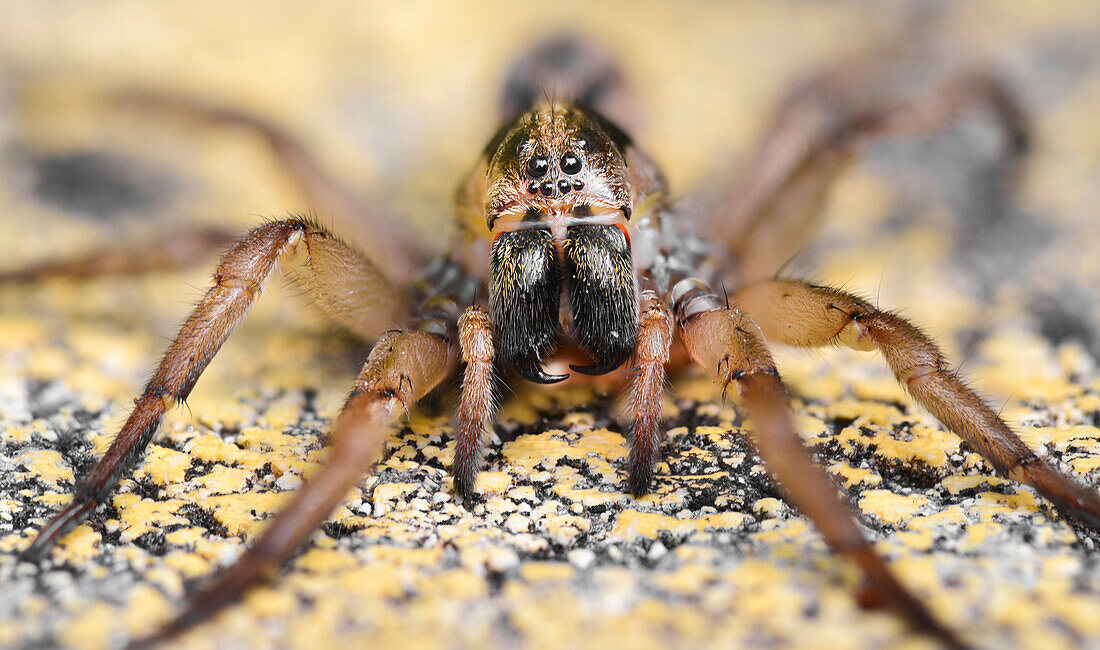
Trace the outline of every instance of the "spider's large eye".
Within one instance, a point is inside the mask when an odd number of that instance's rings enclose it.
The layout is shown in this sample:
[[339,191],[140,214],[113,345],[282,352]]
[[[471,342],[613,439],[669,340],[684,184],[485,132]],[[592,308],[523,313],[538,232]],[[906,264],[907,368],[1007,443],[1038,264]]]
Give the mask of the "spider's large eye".
[[527,167],[528,176],[531,178],[540,178],[548,172],[549,168],[549,163],[546,157],[541,155],[537,155],[532,157],[528,162]]
[[579,172],[582,168],[582,163],[579,157],[572,151],[567,151],[562,157],[560,163],[561,170],[567,174],[573,175]]

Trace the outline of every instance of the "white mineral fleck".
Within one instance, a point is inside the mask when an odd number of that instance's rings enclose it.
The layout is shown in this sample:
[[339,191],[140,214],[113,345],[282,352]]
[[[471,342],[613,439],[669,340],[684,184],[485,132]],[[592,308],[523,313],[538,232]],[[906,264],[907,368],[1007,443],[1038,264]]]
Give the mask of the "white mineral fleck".
[[581,570],[585,570],[595,562],[596,556],[594,552],[588,549],[576,549],[567,553],[567,559],[573,566]]

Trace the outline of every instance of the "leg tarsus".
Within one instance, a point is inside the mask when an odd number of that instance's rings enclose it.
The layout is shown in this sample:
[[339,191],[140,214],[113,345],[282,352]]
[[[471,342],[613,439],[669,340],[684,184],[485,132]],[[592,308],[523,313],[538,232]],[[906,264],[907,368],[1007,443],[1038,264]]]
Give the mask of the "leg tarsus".
[[21,561],[36,563],[42,561],[56,542],[65,536],[85,519],[88,513],[96,504],[90,500],[76,495],[73,501],[54,516],[46,526],[40,530],[38,534],[29,547],[20,553],[19,557]]

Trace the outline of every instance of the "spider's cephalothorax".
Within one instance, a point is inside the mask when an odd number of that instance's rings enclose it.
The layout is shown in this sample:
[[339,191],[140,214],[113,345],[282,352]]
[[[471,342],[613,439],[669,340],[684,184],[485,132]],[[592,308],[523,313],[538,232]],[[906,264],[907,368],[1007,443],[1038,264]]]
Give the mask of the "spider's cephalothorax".
[[606,132],[619,133],[609,123],[581,109],[546,106],[524,113],[495,146],[486,170],[485,217],[493,237],[488,274],[489,310],[498,332],[499,357],[526,379],[548,384],[566,379],[567,375],[548,375],[539,362],[556,347],[558,333],[560,294],[564,286],[571,307],[559,320],[594,361],[589,366],[572,366],[575,371],[590,374],[604,374],[619,367],[633,352],[638,323],[637,289],[627,227],[635,199],[621,148],[625,141]]
[[[536,53],[513,71],[504,102],[506,121],[457,195],[458,232],[448,253],[405,290],[398,270],[416,268],[422,261],[385,219],[322,170],[299,143],[261,119],[198,102],[149,94],[139,102],[256,130],[327,210],[372,225],[365,256],[308,219],[292,218],[265,224],[249,232],[224,254],[211,286],[182,327],[108,451],[76,489],[75,496],[24,551],[24,559],[37,560],[109,495],[127,466],[138,459],[168,409],[182,401],[281,263],[293,270],[314,302],[351,332],[377,341],[332,429],[330,459],[277,515],[247,553],[190,602],[189,608],[152,638],[164,639],[198,623],[240,596],[257,579],[286,560],[371,468],[390,423],[448,377],[458,356],[463,363],[453,466],[455,492],[471,498],[492,413],[497,362],[536,382],[563,380],[542,365],[560,343],[573,342],[588,363],[570,367],[578,373],[603,374],[630,362],[631,394],[627,488],[637,496],[649,490],[661,440],[660,403],[674,338],[679,338],[686,355],[725,388],[733,387],[753,419],[756,448],[793,503],[814,522],[833,548],[860,566],[877,601],[893,607],[916,628],[956,648],[963,644],[893,577],[824,473],[810,460],[792,423],[785,390],[764,339],[806,348],[836,345],[878,350],[912,397],[989,460],[999,473],[1031,485],[1066,515],[1100,531],[1100,498],[1042,460],[962,381],[933,342],[911,323],[846,292],[801,281],[768,279],[809,232],[829,183],[866,138],[883,133],[928,131],[979,102],[993,108],[1011,143],[1024,142],[1020,112],[998,81],[979,74],[950,77],[915,97],[874,94],[884,68],[845,66],[819,76],[790,98],[747,172],[707,217],[690,224],[672,208],[658,167],[598,110],[623,105],[619,76],[589,49],[560,41]],[[558,91],[558,103],[532,104],[547,84]],[[714,289],[720,282],[731,291],[720,300]],[[475,300],[488,294],[487,310]]]

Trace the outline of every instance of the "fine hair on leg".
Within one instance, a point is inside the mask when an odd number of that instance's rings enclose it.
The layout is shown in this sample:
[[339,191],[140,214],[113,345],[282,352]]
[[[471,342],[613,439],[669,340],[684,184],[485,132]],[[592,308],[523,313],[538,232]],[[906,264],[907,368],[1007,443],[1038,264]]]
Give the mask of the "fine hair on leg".
[[1036,455],[982,399],[960,379],[936,344],[915,326],[898,315],[878,309],[866,301],[838,289],[792,280],[773,280],[744,287],[734,295],[735,302],[756,318],[768,339],[794,346],[807,347],[841,344],[855,349],[880,351],[899,382],[917,402],[986,458],[1001,475],[1032,486],[1063,513],[1096,531],[1100,531],[1100,499],[1095,492],[1061,473]]
[[679,320],[682,339],[692,359],[726,389],[734,386],[754,420],[753,440],[766,465],[792,503],[810,519],[834,549],[849,558],[860,567],[873,594],[908,620],[914,629],[934,637],[949,647],[965,647],[954,633],[936,620],[920,600],[899,582],[862,532],[851,509],[841,498],[821,467],[812,461],[793,425],[786,391],[757,324],[745,313],[734,307],[713,309]]
[[[153,437],[165,412],[186,400],[204,370],[258,298],[264,286],[281,263],[299,266],[295,272],[304,279],[307,292],[325,311],[360,335],[376,334],[386,322],[403,317],[405,306],[400,293],[371,262],[305,218],[269,222],[250,231],[226,252],[213,277],[213,285],[200,300],[165,353],[154,374],[135,401],[135,407],[103,457],[76,487],[74,499],[47,523],[21,556],[28,561],[40,560],[58,540],[72,530],[113,491],[123,473],[135,464]],[[347,293],[340,283],[357,279],[364,282],[357,293]]]

